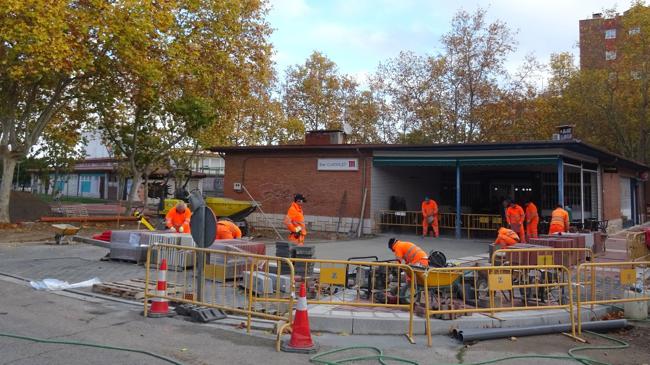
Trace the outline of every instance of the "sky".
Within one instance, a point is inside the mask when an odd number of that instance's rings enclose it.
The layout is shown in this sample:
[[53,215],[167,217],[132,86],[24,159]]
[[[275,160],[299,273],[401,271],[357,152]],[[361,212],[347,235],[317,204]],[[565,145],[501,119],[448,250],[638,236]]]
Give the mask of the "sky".
[[274,30],[271,39],[275,49],[274,59],[279,76],[283,77],[285,68],[291,65],[302,64],[314,50],[320,51],[337,64],[341,73],[348,74],[363,82],[366,76],[374,72],[379,63],[396,56],[404,49],[420,54],[438,54],[442,52],[440,40],[441,36],[449,31],[452,18],[459,8],[473,13],[478,7],[486,9],[488,21],[500,20],[506,22],[514,32],[518,43],[516,52],[509,57],[506,67],[513,72],[522,64],[526,55],[533,54],[540,62],[547,63],[551,54],[568,51],[574,53],[578,62],[578,20],[589,18],[604,9],[615,9],[621,13],[629,7],[629,0],[620,1],[604,0],[503,0],[481,1],[457,0],[453,1],[427,0],[270,0],[271,9],[267,19]]

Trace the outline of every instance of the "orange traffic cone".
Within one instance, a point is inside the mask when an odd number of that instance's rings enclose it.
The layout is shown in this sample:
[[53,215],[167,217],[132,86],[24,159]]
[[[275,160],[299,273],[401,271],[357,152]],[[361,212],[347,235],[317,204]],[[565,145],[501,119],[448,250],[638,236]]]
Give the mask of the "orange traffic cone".
[[[173,312],[170,312],[169,308],[169,304],[167,299],[159,297],[153,297],[151,307],[148,313],[148,317],[158,318],[161,317],[167,317],[173,315]],[[167,292],[167,284],[166,280],[167,266],[167,262],[166,258],[163,258],[159,268],[158,275],[156,295],[161,296],[165,296]]]
[[284,341],[281,345],[281,351],[299,353],[312,353],[318,351],[318,345],[313,342],[310,331],[307,307],[306,288],[304,281],[301,285],[292,328],[291,338],[289,342]]

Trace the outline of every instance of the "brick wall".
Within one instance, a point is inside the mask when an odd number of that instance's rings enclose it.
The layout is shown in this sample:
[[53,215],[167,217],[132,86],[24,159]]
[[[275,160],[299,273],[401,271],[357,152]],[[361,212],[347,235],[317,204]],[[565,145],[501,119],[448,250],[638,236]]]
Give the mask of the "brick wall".
[[[358,219],[361,211],[364,161],[365,160],[365,174],[367,191],[365,217],[370,219],[370,176],[372,160],[369,154],[359,156],[356,151],[321,151],[317,152],[305,151],[254,153],[228,153],[225,157],[224,197],[242,200],[251,200],[244,192],[237,192],[232,188],[235,182],[243,183],[255,200],[261,203],[265,213],[272,215],[277,214],[280,221],[285,215],[295,193],[302,193],[308,199],[304,206],[306,220],[313,220],[309,217],[334,217],[337,222],[344,192],[347,193],[341,214],[342,218]],[[359,158],[359,171],[317,171],[317,158]],[[318,226],[332,225],[332,220]],[[263,220],[255,218],[256,223]]]

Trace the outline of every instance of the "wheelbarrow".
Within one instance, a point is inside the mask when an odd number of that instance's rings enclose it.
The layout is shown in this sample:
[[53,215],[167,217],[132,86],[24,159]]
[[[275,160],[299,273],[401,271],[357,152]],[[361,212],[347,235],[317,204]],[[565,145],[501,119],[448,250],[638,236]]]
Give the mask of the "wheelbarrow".
[[52,226],[55,230],[55,243],[58,245],[69,244],[72,236],[76,235],[80,228],[69,224],[53,224]]

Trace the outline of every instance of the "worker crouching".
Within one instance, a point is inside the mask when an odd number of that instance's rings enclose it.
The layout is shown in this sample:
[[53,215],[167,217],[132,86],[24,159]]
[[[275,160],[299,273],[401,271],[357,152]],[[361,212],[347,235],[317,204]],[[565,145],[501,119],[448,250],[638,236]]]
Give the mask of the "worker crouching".
[[307,233],[303,211],[303,205],[306,201],[305,197],[301,194],[295,194],[293,202],[289,208],[285,218],[284,223],[290,233],[288,237],[289,241],[297,245],[302,246],[306,237]]
[[217,227],[216,238],[217,240],[234,239],[239,239],[243,236],[241,230],[235,223],[228,219],[222,219],[217,222]]
[[178,202],[175,207],[169,210],[165,217],[166,223],[167,228],[175,232],[190,234],[190,223],[191,213],[184,202]]
[[392,251],[399,262],[404,264],[424,267],[428,267],[429,263],[428,256],[426,252],[412,242],[398,240],[394,238],[390,238],[388,242],[388,248]]
[[501,227],[498,231],[497,237],[495,241],[495,245],[500,245],[496,248],[507,248],[520,242],[520,238],[518,234],[514,231],[505,227]]

